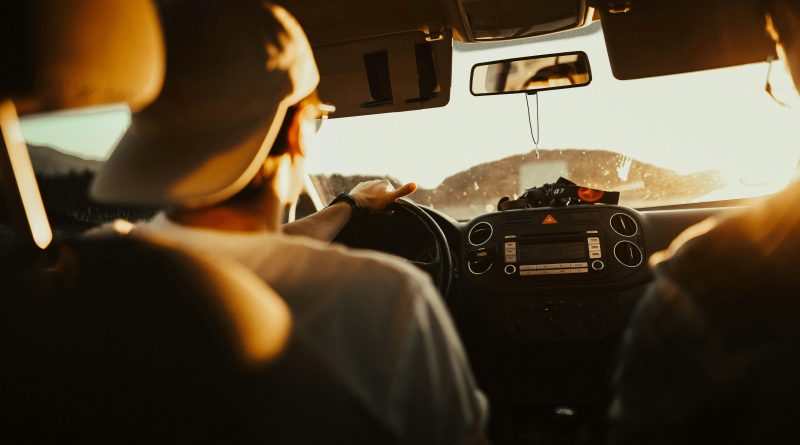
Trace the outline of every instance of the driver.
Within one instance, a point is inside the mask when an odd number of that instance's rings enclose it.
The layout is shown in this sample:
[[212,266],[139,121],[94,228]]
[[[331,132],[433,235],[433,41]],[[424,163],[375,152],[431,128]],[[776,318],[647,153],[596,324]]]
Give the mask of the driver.
[[[624,337],[621,358],[615,377],[615,397],[609,413],[620,434],[633,443],[782,443],[797,440],[797,419],[800,414],[800,286],[797,257],[800,252],[800,181],[796,180],[784,190],[754,207],[722,220],[708,220],[689,229],[676,239],[667,251],[655,254],[651,259],[656,275],[655,281],[641,302]],[[792,75],[796,87],[800,90],[800,0],[772,0],[762,2],[769,32]]]
[[[320,78],[308,41],[296,20],[283,8],[257,0],[233,2],[209,1],[164,1],[160,8],[167,53],[167,73],[162,94],[151,106],[134,116],[130,127],[92,186],[93,197],[106,202],[159,206],[164,210],[148,223],[135,226],[113,225],[134,235],[161,240],[210,257],[231,257],[253,270],[285,299],[292,311],[300,338],[342,381],[368,414],[405,443],[483,443],[487,409],[485,398],[476,387],[461,344],[448,312],[428,276],[404,261],[380,253],[350,250],[286,232],[309,234],[320,239],[331,239],[347,221],[354,207],[377,210],[414,189],[411,184],[394,191],[387,182],[375,181],[359,185],[343,201],[292,227],[280,227],[284,207],[296,199],[303,186],[303,159],[314,147],[316,125],[328,109],[314,93]],[[334,413],[314,413],[314,394],[296,394],[308,400],[309,415]]]

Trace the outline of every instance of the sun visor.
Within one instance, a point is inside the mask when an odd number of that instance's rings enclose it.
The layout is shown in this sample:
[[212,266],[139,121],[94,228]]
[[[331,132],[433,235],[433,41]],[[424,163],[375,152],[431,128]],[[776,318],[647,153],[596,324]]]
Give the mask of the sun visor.
[[712,69],[764,61],[775,53],[774,45],[766,34],[764,16],[758,6],[758,0],[677,0],[665,1],[643,0],[603,0],[596,2],[599,10],[608,53],[613,73],[617,79],[623,80],[643,78]]
[[319,90],[322,100],[334,103],[337,108],[334,118],[442,107],[449,102],[452,68],[452,39],[446,31],[435,39],[420,31],[415,31],[320,46],[314,48],[321,79]]

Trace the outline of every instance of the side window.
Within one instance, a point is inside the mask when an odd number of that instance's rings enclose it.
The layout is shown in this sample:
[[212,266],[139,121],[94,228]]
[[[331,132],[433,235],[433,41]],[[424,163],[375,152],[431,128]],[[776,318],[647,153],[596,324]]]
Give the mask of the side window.
[[96,173],[102,166],[130,124],[130,112],[126,106],[112,106],[30,116],[21,120],[23,133],[28,144],[28,149],[48,216],[57,236],[68,237],[77,235],[90,228],[118,218],[136,221],[147,219],[154,214],[154,209],[102,205],[92,202],[88,195],[88,189]]

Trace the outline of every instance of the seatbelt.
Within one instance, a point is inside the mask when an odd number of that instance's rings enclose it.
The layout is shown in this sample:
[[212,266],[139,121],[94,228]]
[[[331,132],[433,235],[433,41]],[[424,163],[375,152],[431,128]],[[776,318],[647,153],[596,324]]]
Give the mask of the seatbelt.
[[44,251],[52,243],[53,235],[44,207],[27,147],[22,132],[15,106],[11,100],[0,100],[0,186],[2,190],[4,202],[10,217],[24,243]]

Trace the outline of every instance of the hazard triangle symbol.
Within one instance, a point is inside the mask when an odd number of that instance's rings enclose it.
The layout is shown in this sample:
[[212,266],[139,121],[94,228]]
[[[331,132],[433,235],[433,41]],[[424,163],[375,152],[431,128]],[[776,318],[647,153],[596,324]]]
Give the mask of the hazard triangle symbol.
[[543,219],[542,224],[558,224],[558,222],[553,216],[548,214],[544,220]]

